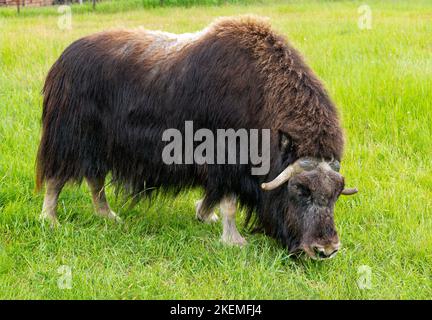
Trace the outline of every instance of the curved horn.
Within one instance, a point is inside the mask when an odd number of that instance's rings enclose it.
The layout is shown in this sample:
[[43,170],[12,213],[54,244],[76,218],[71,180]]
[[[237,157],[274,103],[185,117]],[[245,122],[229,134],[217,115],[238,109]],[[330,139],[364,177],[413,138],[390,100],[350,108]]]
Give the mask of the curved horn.
[[290,179],[290,177],[302,171],[303,170],[300,165],[296,161],[295,163],[289,166],[283,171],[273,180],[267,183],[262,183],[261,186],[262,189],[267,191],[272,190],[278,187]]
[[350,189],[345,189],[340,193],[343,195],[353,195],[357,193],[358,191],[358,189],[356,188],[348,188]]

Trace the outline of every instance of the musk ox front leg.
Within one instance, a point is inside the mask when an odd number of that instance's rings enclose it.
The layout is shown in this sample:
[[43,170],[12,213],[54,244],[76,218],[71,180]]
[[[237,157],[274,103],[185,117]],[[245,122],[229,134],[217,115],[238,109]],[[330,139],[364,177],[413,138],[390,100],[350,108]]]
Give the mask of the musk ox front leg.
[[242,246],[247,244],[247,242],[240,234],[237,229],[235,220],[236,208],[236,196],[228,196],[224,197],[220,203],[220,209],[222,216],[223,229],[222,240],[225,243],[229,245],[237,245]]
[[200,221],[206,223],[212,223],[217,222],[219,218],[212,208],[208,208],[207,206],[203,206],[204,200],[205,199],[200,199],[195,203],[196,213],[196,218]]
[[105,191],[105,178],[88,178],[86,179],[91,191],[94,207],[97,215],[120,222],[121,220],[114,211],[112,211],[107,201]]

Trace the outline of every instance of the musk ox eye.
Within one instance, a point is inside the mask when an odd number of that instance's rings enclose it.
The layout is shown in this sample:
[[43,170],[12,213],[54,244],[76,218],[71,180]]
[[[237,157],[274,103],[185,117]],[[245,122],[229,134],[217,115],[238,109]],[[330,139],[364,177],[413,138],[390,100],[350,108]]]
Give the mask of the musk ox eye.
[[311,194],[311,190],[306,186],[301,184],[297,184],[293,186],[296,192],[299,197],[310,197]]
[[329,163],[329,164],[333,171],[334,170],[335,172],[339,172],[340,170],[340,162],[336,160],[333,161]]

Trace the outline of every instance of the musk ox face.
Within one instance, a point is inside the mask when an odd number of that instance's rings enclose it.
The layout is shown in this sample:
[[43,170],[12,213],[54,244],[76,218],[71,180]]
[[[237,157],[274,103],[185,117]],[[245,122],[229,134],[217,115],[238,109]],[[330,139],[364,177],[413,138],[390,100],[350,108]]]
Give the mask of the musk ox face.
[[269,191],[280,187],[277,196],[280,200],[275,202],[275,214],[282,218],[279,221],[280,229],[274,233],[283,243],[291,253],[304,252],[310,257],[317,260],[331,258],[335,256],[340,247],[340,243],[334,223],[334,205],[341,194],[349,195],[356,193],[357,189],[345,189],[344,179],[339,172],[340,165],[338,161],[310,158],[301,158],[288,167],[271,182],[262,184],[262,189]]
[[[294,233],[299,235],[298,244],[298,248],[291,248],[291,250],[302,250],[308,254],[311,258],[320,259],[331,258],[336,254],[340,246],[339,240],[334,223],[334,206],[336,201],[344,188],[344,182],[342,176],[338,173],[332,170],[326,162],[312,170],[300,173],[289,180],[287,184],[287,196],[289,201],[289,205],[285,213],[287,224],[286,228],[295,228]],[[297,221],[293,225],[291,221]]]

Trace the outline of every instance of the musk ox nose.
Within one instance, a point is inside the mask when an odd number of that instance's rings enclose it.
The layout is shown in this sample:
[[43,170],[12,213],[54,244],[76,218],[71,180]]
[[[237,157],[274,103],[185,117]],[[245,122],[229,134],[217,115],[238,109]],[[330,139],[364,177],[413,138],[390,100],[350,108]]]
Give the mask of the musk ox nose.
[[314,244],[310,246],[310,250],[306,250],[312,258],[317,259],[328,259],[334,257],[338,251],[340,247],[340,243],[339,242],[326,245]]

